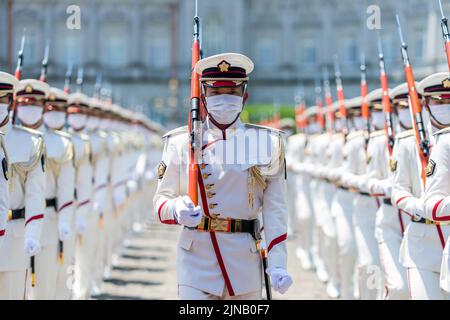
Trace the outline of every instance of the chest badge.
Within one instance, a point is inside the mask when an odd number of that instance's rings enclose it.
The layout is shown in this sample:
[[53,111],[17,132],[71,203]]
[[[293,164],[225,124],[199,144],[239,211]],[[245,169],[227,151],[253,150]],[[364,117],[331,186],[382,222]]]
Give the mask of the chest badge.
[[167,167],[165,163],[163,162],[165,161],[161,161],[159,165],[158,166],[157,172],[158,174],[158,179],[162,179],[165,173]]
[[393,158],[390,158],[389,163],[390,168],[391,172],[395,172],[397,168],[397,160]]
[[435,171],[436,163],[432,160],[430,159],[426,167],[426,176],[429,177],[433,175]]

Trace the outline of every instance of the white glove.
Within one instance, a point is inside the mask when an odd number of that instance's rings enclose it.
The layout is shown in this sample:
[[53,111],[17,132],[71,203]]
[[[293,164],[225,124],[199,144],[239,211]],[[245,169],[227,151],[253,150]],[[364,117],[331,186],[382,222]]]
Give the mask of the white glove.
[[175,218],[179,224],[184,225],[188,227],[196,227],[201,221],[202,217],[201,210],[200,206],[195,207],[192,201],[189,196],[184,196],[176,199],[174,206],[175,208]]
[[78,234],[83,235],[86,233],[87,229],[87,224],[85,220],[85,219],[78,217],[78,219],[76,221],[76,230]]
[[62,241],[64,241],[68,239],[71,235],[71,229],[69,225],[65,223],[60,222],[58,226],[59,232],[59,239]]
[[29,256],[33,256],[37,254],[40,250],[40,246],[39,242],[34,240],[34,239],[29,238],[25,238],[25,243],[24,247],[25,251]]
[[126,196],[122,193],[121,192],[117,194],[114,194],[113,199],[114,200],[114,204],[116,207],[119,206],[125,202],[126,198]]
[[291,277],[287,272],[285,269],[279,267],[271,268],[270,267],[266,269],[266,273],[270,276],[271,280],[271,284],[274,290],[282,294],[284,294],[292,284],[294,282],[293,281]]
[[422,200],[418,198],[411,198],[406,201],[408,201],[408,205],[411,205],[411,210],[410,214],[412,214],[414,218],[414,219],[418,220],[424,217],[424,204]]
[[392,181],[388,181],[390,180],[383,182],[383,184],[382,186],[385,196],[389,198],[391,197],[392,189]]

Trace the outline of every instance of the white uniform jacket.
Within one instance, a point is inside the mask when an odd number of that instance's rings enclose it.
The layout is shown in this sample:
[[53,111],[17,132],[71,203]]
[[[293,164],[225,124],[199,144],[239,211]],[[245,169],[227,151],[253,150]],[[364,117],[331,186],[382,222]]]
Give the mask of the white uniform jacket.
[[25,209],[25,219],[20,219],[10,220],[7,222],[5,239],[0,249],[0,271],[13,271],[26,270],[30,264],[30,260],[24,250],[24,240],[28,238],[40,243],[45,209],[45,144],[42,134],[37,131],[14,125],[10,128],[5,137],[5,143],[11,166],[9,179],[10,201],[10,209]]
[[[243,124],[238,120],[229,128],[224,131],[218,129],[206,119],[203,129],[203,163],[199,165],[199,200],[204,215],[219,216],[223,218],[243,219],[248,220],[256,219],[262,211],[265,237],[269,254],[269,266],[286,268],[287,206],[283,140],[279,131],[263,127]],[[206,232],[183,228],[178,242],[178,281],[180,285],[187,285],[221,297],[225,284],[230,295],[239,295],[261,290],[262,280],[259,254],[256,249],[255,242],[249,233],[236,233]],[[176,224],[174,217],[174,204],[176,198],[187,194],[188,168],[188,135],[185,127],[166,134],[166,141],[162,161],[159,167],[159,181],[154,200],[155,213],[160,222],[168,224]],[[266,184],[265,188],[251,177],[254,171],[260,171]],[[233,155],[231,149],[237,151],[237,162]],[[225,155],[225,163],[216,160]],[[251,141],[245,144],[245,136]],[[248,149],[247,157],[241,158]],[[267,151],[260,146],[268,146]]]

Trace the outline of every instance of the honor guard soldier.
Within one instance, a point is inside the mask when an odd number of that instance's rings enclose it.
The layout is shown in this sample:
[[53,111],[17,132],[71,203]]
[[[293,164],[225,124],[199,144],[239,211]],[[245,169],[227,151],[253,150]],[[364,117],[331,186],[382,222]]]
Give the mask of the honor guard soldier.
[[[55,288],[53,294],[53,299],[68,300],[71,296],[71,288],[68,282],[72,276],[74,264],[74,258],[76,234],[75,227],[75,201],[74,197],[75,185],[74,152],[74,148],[71,135],[63,131],[66,124],[67,103],[69,95],[60,89],[52,87],[50,89],[43,116],[43,121],[46,128],[41,127],[44,134],[44,138],[46,142],[47,158],[48,158],[46,170],[47,181],[46,188],[46,201],[47,205],[46,218],[47,214],[53,219],[57,218],[58,239],[57,255],[58,267],[57,267]],[[48,264],[55,262],[55,252],[49,258]],[[54,246],[54,234],[52,234],[52,246]],[[53,274],[50,274],[47,279],[52,279]]]
[[76,232],[78,237],[75,252],[75,280],[73,292],[75,299],[87,299],[90,292],[92,258],[91,254],[95,239],[94,236],[96,227],[98,222],[98,216],[92,213],[93,181],[94,174],[91,162],[92,158],[91,153],[91,147],[89,136],[83,133],[87,121],[89,106],[89,99],[86,95],[77,92],[69,95],[67,113],[67,121],[70,127],[69,132],[72,136],[72,142],[74,146],[75,186],[75,198],[76,202],[75,217]]
[[[8,156],[4,140],[5,135],[10,127],[10,121],[9,112],[12,106],[14,93],[18,83],[15,77],[5,72],[0,72],[0,158],[2,162],[2,175],[0,175],[0,248],[5,237],[8,218],[9,206],[9,197],[8,182],[10,165],[8,160]],[[1,272],[0,277],[1,279]]]
[[[438,224],[447,228],[450,220],[450,210],[449,206],[450,200],[450,133],[450,91],[449,86],[444,86],[430,96],[425,95],[427,108],[430,115],[430,120],[438,130],[435,134],[435,143],[430,158],[427,169],[427,183],[425,193],[425,209],[424,216]],[[447,237],[441,265],[440,278],[440,288],[450,294],[450,278],[449,251],[450,249],[449,238]],[[442,77],[436,78],[435,84],[439,85],[439,81]],[[450,81],[448,78],[442,81]]]
[[[45,188],[46,207],[43,222],[43,232],[41,238],[41,252],[35,257],[36,277],[37,284],[30,292],[30,299],[46,300],[55,298],[58,272],[58,264],[62,262],[63,256],[63,250],[62,243],[71,236],[70,222],[72,215],[74,173],[72,160],[73,150],[69,135],[58,130],[64,126],[65,120],[65,111],[57,112],[55,89],[50,96],[51,89],[48,85],[37,80],[31,79],[19,82],[23,87],[38,88],[46,86],[46,99],[42,105],[34,102],[41,94],[32,92],[24,95],[17,94],[18,106],[18,114],[23,126],[37,130],[43,134],[47,159],[45,166],[46,183]],[[49,111],[45,117],[42,113]],[[63,91],[59,95],[65,95]]]
[[[195,65],[195,72],[201,75],[202,95],[207,113],[202,130],[202,160],[198,167],[198,185],[202,203],[197,207],[187,195],[189,139],[186,127],[175,129],[164,136],[166,140],[163,157],[158,169],[159,183],[154,199],[155,213],[161,223],[183,225],[178,244],[177,262],[179,298],[184,299],[261,299],[262,278],[260,257],[254,240],[260,238],[256,233],[259,227],[256,223],[258,215],[262,211],[268,253],[269,267],[266,271],[270,276],[274,290],[284,293],[293,282],[286,269],[287,206],[283,140],[278,130],[242,123],[239,117],[248,96],[246,91],[248,76],[253,69],[253,62],[244,55],[231,53],[212,56],[201,60]],[[258,157],[257,140],[248,143],[249,151],[243,148],[247,136],[256,136],[270,144],[267,157]],[[234,161],[236,153],[226,154],[226,160],[214,158],[236,149],[236,142],[239,161]]]
[[[429,273],[429,286],[433,288],[434,295],[430,299],[449,299],[449,294],[448,241],[450,235],[449,188],[450,184],[449,173],[450,168],[449,161],[449,156],[450,96],[450,80],[447,72],[433,74],[420,81],[418,90],[423,96],[424,112],[429,120],[431,140],[433,145],[426,169],[426,185],[424,197],[424,208],[422,218],[425,222],[425,226],[430,229],[429,242],[424,238],[426,257],[430,264]],[[442,289],[439,293],[439,284]]]
[[[35,130],[18,125],[7,124],[8,129],[4,140],[9,158],[11,169],[8,176],[10,195],[10,208],[5,237],[0,250],[0,277],[0,294],[2,299],[24,299],[30,285],[41,285],[41,283],[35,283],[35,272],[45,271],[35,269],[35,256],[41,249],[41,235],[43,231],[43,220],[45,212],[45,146],[42,134]],[[48,85],[34,80],[25,80],[18,83],[16,90],[16,109],[14,113],[23,124],[36,124],[41,119],[46,96],[48,92]]]
[[88,229],[91,234],[87,237],[93,240],[90,260],[92,261],[90,273],[92,277],[92,295],[99,295],[99,291],[100,283],[102,279],[105,259],[105,242],[104,218],[108,200],[107,193],[108,182],[110,167],[109,169],[110,161],[107,146],[107,134],[99,129],[100,121],[100,113],[102,113],[102,102],[96,98],[89,99],[89,106],[85,128],[83,132],[88,135],[91,147],[91,162],[93,173],[93,185],[92,210],[90,214],[92,219],[92,223],[87,223],[92,226]]

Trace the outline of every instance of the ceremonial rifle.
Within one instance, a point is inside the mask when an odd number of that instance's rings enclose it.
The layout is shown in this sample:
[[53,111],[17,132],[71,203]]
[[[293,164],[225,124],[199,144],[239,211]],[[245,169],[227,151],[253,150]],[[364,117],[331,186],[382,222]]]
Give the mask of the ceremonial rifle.
[[188,126],[190,150],[188,169],[188,195],[196,207],[198,203],[198,194],[197,190],[198,176],[198,163],[200,162],[201,136],[202,125],[200,115],[200,87],[199,76],[194,69],[196,64],[200,58],[200,48],[199,37],[200,23],[198,15],[198,1],[196,0],[195,5],[194,27],[192,47],[191,66],[191,86],[190,94],[191,104],[188,122]]
[[343,123],[343,132],[345,136],[347,135],[349,128],[348,123],[347,112],[344,99],[344,93],[341,75],[339,64],[337,56],[334,56],[334,63],[335,77],[339,109]]
[[80,93],[82,92],[82,88],[84,80],[83,79],[84,75],[84,71],[82,67],[81,67],[79,68],[78,68],[77,72],[76,87],[76,91]]
[[[20,48],[18,53],[18,57],[17,64],[15,72],[15,76],[17,80],[20,80],[21,78],[23,67],[24,54],[25,38],[26,40],[25,33],[25,29],[24,32],[22,36]],[[16,100],[14,96],[13,109],[13,114],[12,123],[15,124],[17,115],[16,106]]]
[[401,27],[399,16],[397,13],[396,17],[401,44],[401,52],[406,79],[408,87],[410,107],[413,115],[413,122],[417,144],[422,167],[421,177],[424,185],[426,180],[426,168],[429,155],[429,146],[421,112],[421,107],[415,85],[413,70],[409,58],[407,50],[407,45],[404,40]]
[[450,71],[450,34],[447,23],[448,21],[444,14],[442,5],[441,0],[439,0],[439,5],[442,18],[441,19],[441,25],[442,33],[445,45],[446,56],[449,69]]
[[330,85],[329,76],[327,67],[323,67],[323,83],[325,98],[325,102],[327,107],[328,121],[330,125],[330,130],[333,131],[335,130],[335,125],[334,120],[335,122],[334,112],[332,109],[332,97]]
[[380,81],[381,86],[382,90],[382,104],[384,109],[385,119],[385,129],[387,140],[387,145],[390,157],[394,146],[395,136],[392,118],[392,113],[390,99],[389,94],[388,79],[385,67],[384,56],[382,48],[381,36],[380,33],[377,33],[379,59]]
[[362,116],[366,123],[365,142],[365,147],[367,148],[368,143],[371,129],[369,113],[369,106],[366,99],[368,91],[367,78],[367,71],[365,63],[365,57],[364,53],[361,53],[361,60],[360,71],[361,75],[360,86],[360,92],[362,100],[361,110]]
[[322,133],[325,131],[325,118],[323,110],[323,104],[321,95],[322,93],[322,89],[321,87],[319,78],[316,78],[315,81],[316,82],[315,86],[316,100],[316,104],[318,108],[317,117],[318,124]]
[[72,74],[72,72],[73,66],[71,61],[68,61],[67,70],[65,76],[64,92],[68,94],[69,94],[71,90],[70,89],[70,85]]
[[48,65],[49,49],[49,43],[48,41],[45,48],[44,57],[42,61],[42,64],[40,77],[40,81],[43,82],[47,82]]

